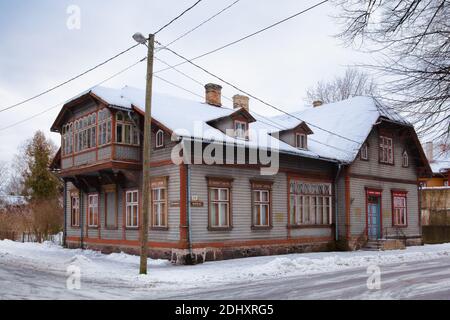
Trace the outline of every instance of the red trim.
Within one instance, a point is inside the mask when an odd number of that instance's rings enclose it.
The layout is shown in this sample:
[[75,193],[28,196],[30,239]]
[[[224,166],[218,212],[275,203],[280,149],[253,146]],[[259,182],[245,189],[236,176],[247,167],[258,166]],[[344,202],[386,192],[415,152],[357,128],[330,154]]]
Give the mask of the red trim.
[[368,203],[369,205],[368,197],[370,196],[374,196],[379,198],[379,205],[380,213],[379,211],[380,219],[380,237],[383,237],[383,218],[382,193],[382,189],[366,187],[366,235],[368,238]]

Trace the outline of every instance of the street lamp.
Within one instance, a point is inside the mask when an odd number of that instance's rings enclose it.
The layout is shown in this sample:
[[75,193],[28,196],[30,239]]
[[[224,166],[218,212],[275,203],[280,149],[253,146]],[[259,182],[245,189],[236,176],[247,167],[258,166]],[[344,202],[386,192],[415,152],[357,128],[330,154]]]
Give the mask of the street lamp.
[[143,157],[142,200],[142,214],[140,236],[141,243],[140,260],[140,274],[147,274],[148,242],[149,216],[150,194],[150,167],[151,145],[151,113],[152,91],[153,60],[154,52],[154,35],[150,34],[147,40],[141,33],[136,33],[132,36],[135,41],[148,47],[147,66],[146,91],[144,125]]

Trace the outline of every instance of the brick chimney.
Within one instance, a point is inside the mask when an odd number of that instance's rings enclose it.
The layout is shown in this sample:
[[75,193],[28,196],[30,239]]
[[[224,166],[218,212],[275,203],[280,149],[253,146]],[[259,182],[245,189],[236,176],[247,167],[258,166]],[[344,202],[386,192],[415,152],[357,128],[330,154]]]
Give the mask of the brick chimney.
[[429,141],[431,142],[426,142],[425,150],[426,154],[426,156],[429,162],[432,162],[433,160],[433,142]]
[[248,96],[240,95],[234,95],[233,98],[233,108],[236,109],[243,108],[249,111],[249,98]]
[[213,105],[219,107],[221,107],[221,93],[222,87],[219,85],[211,83],[209,83],[205,85],[205,102],[208,104]]
[[319,100],[316,100],[312,102],[313,106],[314,107],[318,107],[322,105],[323,105],[323,101]]

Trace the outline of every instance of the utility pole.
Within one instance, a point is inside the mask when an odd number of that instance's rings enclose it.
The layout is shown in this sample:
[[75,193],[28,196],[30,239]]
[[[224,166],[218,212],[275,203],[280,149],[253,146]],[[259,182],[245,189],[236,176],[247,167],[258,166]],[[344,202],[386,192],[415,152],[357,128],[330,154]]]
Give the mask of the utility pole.
[[[140,260],[140,274],[147,274],[148,242],[149,218],[150,192],[151,192],[150,185],[150,167],[151,145],[151,115],[152,93],[153,64],[154,56],[154,35],[150,34],[148,38],[147,74],[146,85],[145,112],[144,128],[143,155],[143,168],[142,207],[142,214],[140,236],[141,243]],[[138,42],[142,43],[142,37],[141,41],[137,40]],[[132,37],[136,40],[135,36]],[[143,43],[145,44],[145,39]]]

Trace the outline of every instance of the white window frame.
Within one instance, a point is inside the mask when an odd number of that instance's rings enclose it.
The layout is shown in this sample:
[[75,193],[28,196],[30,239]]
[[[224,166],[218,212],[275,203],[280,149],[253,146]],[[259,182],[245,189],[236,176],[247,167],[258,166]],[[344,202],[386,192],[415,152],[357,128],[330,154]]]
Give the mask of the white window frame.
[[380,138],[379,145],[379,155],[380,163],[390,164],[394,164],[394,153],[393,138],[381,135],[380,134],[379,140]]
[[98,130],[97,128],[98,136],[98,146],[99,146],[105,145],[111,143],[112,137],[112,117],[109,111],[106,108],[101,110],[98,113]]
[[296,133],[295,136],[295,146],[296,148],[306,150],[307,148],[307,135],[303,133]]
[[[406,194],[402,195],[397,195],[393,194],[392,199],[393,203],[392,207],[393,211],[393,226],[402,227],[406,227],[408,223],[407,220],[407,196]],[[396,199],[402,199],[402,205],[400,206],[396,206]],[[403,224],[401,221],[401,216],[403,216]]]
[[361,148],[360,153],[360,159],[363,160],[367,160],[365,161],[369,160],[368,148],[368,144],[366,143],[365,142]]
[[[231,206],[230,197],[230,188],[214,187],[208,187],[209,197],[209,213],[210,215],[209,219],[210,223],[209,222],[211,228],[226,228],[230,227],[230,204]],[[217,216],[217,220],[213,219],[213,215],[216,211],[212,208],[215,207],[218,209]],[[213,199],[212,195],[214,194],[212,190],[217,190],[218,199]],[[222,191],[226,191],[226,200],[221,198]],[[226,210],[223,212],[223,205],[225,205]],[[215,220],[217,221],[214,225],[213,222]],[[226,224],[222,221],[225,220]]]
[[80,225],[80,219],[79,196],[77,195],[72,195],[70,196],[71,200],[71,226],[74,227],[79,227]]
[[96,194],[89,194],[88,197],[88,227],[92,227],[94,228],[99,226],[99,197],[98,193]]
[[[136,188],[135,190],[129,190],[125,192],[125,205],[126,223],[126,227],[129,228],[138,228],[139,226],[139,192]],[[136,219],[134,219],[134,215],[136,215]],[[130,195],[130,199],[129,201],[129,196],[127,195]],[[136,223],[133,222],[136,221]]]
[[160,129],[159,129],[156,134],[156,148],[164,147],[164,131]]
[[[116,126],[115,130],[116,134],[116,143],[128,145],[133,145],[138,146],[140,143],[139,129],[135,127],[134,123],[130,120],[128,120],[129,116],[120,111],[116,112]],[[119,127],[122,127],[121,132],[119,136]],[[122,120],[119,120],[119,115],[122,116]]]
[[409,167],[409,156],[406,150],[404,150],[402,154],[402,166],[406,168]]
[[[167,196],[167,187],[156,187],[151,189],[152,195],[151,201],[152,223],[152,227],[156,227],[165,228],[168,226],[168,219]],[[164,194],[164,198],[161,198],[161,194]],[[156,194],[159,197],[155,197]]]
[[[253,221],[253,226],[258,227],[270,227],[271,223],[270,224],[271,214],[271,190],[252,189],[253,197],[253,203],[252,207]],[[260,223],[260,224],[257,223],[258,219],[258,216],[260,216],[260,221],[262,221],[262,210],[264,206],[267,210],[266,222],[265,224]],[[262,195],[267,193],[267,200],[261,200],[263,199]],[[259,197],[256,196],[259,195]],[[259,198],[259,200],[256,199]]]
[[[234,122],[234,133],[236,138],[239,139],[247,139],[248,125],[248,123],[244,121],[236,120]],[[241,126],[243,127],[240,127]]]
[[[289,191],[289,198],[290,206],[289,210],[290,218],[290,225],[296,225],[300,226],[305,225],[332,225],[332,209],[333,205],[332,188],[332,184],[327,182],[311,182],[292,179]],[[305,186],[305,189],[316,190],[316,191],[303,191],[293,190],[292,182],[295,190],[297,183]],[[327,186],[329,191],[328,194],[317,192],[320,188],[320,186]]]

